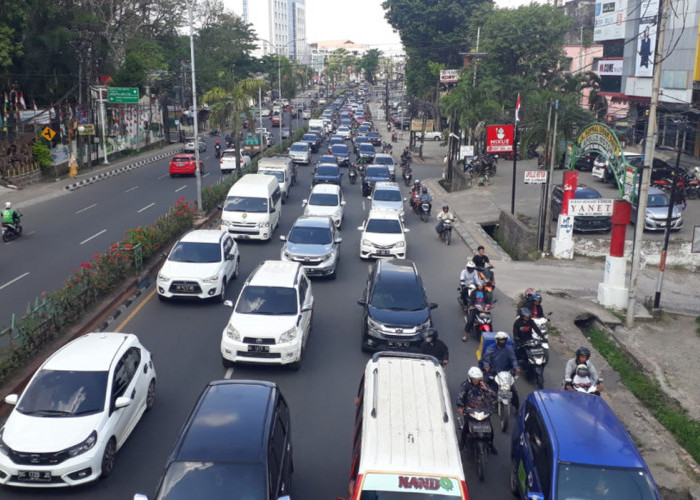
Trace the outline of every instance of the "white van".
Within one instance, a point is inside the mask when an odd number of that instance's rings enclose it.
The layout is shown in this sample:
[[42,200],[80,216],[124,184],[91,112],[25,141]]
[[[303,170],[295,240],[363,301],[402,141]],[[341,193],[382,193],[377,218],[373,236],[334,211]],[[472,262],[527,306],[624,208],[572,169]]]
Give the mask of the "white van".
[[282,194],[282,203],[285,203],[288,197],[290,187],[296,183],[296,167],[292,160],[288,157],[270,157],[260,159],[258,163],[258,174],[269,175],[274,176],[278,181]]
[[468,500],[468,494],[457,440],[456,427],[444,371],[436,359],[428,355],[393,352],[377,352],[367,364],[358,390],[356,416],[348,499],[353,500],[364,498],[382,498],[384,492],[392,492],[391,498],[400,498],[395,494],[402,493],[418,500],[425,498],[448,500],[455,498]]
[[221,225],[222,229],[226,228],[235,238],[269,240],[279,223],[281,212],[281,202],[282,194],[278,181],[274,176],[259,174],[246,174],[230,188],[223,206]]
[[309,119],[308,130],[309,132],[313,132],[315,131],[319,132],[322,134],[326,133],[325,132],[324,121],[321,119],[311,119],[310,121]]

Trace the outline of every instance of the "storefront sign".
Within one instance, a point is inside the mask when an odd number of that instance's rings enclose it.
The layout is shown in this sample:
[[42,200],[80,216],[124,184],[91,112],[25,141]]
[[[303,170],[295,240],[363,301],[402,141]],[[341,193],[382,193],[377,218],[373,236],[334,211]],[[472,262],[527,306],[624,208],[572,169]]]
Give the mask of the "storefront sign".
[[613,212],[613,199],[571,199],[569,202],[569,215],[576,216],[611,216]]
[[514,125],[495,125],[493,126],[487,126],[487,134],[486,141],[487,153],[512,152],[514,145]]
[[459,70],[453,69],[448,70],[440,70],[440,83],[456,83],[459,79]]
[[546,183],[547,177],[547,171],[543,170],[539,170],[535,171],[524,171],[524,184],[542,184]]
[[623,73],[623,59],[616,59],[614,60],[602,60],[598,61],[597,72],[599,76],[621,76]]

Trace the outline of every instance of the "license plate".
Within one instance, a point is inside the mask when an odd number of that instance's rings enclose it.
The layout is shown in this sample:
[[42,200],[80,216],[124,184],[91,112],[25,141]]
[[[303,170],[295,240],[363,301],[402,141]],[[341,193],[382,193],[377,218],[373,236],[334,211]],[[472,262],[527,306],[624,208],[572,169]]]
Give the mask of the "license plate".
[[18,478],[20,481],[31,482],[51,482],[52,477],[51,472],[47,471],[18,471]]
[[248,351],[251,352],[269,352],[269,346],[263,345],[249,345],[248,347]]
[[379,255],[388,255],[391,253],[387,250],[378,250],[377,253]]
[[193,285],[178,285],[177,288],[178,291],[187,292],[194,292],[195,290],[195,286]]
[[184,163],[176,163],[176,166],[179,167],[184,167],[187,165]]
[[389,341],[388,343],[388,347],[393,348],[409,348],[410,344],[410,342],[404,341]]

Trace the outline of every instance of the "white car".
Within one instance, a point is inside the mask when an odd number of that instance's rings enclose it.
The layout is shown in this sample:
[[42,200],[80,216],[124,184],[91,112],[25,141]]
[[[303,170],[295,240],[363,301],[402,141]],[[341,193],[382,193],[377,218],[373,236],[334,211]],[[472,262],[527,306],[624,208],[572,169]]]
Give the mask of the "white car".
[[389,170],[392,180],[396,179],[395,178],[395,163],[392,155],[387,153],[376,153],[374,158],[372,161],[372,165],[377,165],[386,166]]
[[301,204],[304,208],[304,215],[325,216],[330,217],[333,221],[337,229],[340,229],[344,218],[344,208],[346,204],[340,185],[323,183],[315,185],[312,189],[308,199],[304,199]]
[[[229,367],[238,362],[287,365],[295,370],[300,368],[304,348],[310,331],[314,300],[310,282],[300,262],[291,262],[267,260],[254,270],[244,284],[227,325],[222,334],[221,349],[223,367]],[[233,308],[233,303],[226,300],[225,305]]]
[[[220,169],[222,173],[230,173],[236,169],[236,150],[232,148],[230,149],[226,149],[222,151],[219,161],[220,165]],[[250,156],[246,155],[241,152],[240,159],[240,167],[244,168],[250,165],[251,161],[252,161]]]
[[263,108],[261,112],[261,116],[264,117],[269,117],[271,114],[271,112],[269,108]]
[[296,142],[291,145],[289,152],[289,156],[294,163],[308,165],[310,161],[311,157],[311,152],[309,144],[306,142]]
[[[194,138],[190,137],[191,138],[187,138],[187,141],[184,148],[184,152],[190,152],[194,153],[195,151],[195,142]],[[199,152],[206,152],[207,146],[205,141],[199,140],[198,143],[199,148]]]
[[227,284],[238,276],[240,257],[238,247],[233,237],[228,231],[212,229],[210,230],[194,230],[189,232],[176,243],[158,274],[157,281],[157,291],[160,299],[181,298],[189,298],[193,297],[204,299],[216,297],[224,301]]
[[441,141],[443,138],[443,133],[440,131],[428,131],[426,130],[423,135],[425,140]]
[[113,471],[116,453],[123,445],[145,412],[153,406],[155,400],[156,374],[150,354],[133,334],[101,332],[84,335],[64,346],[48,358],[38,369],[21,395],[13,394],[6,397],[5,403],[15,406],[0,432],[0,484],[25,487],[61,487],[74,486],[108,476]]
[[336,134],[341,136],[344,140],[348,140],[351,139],[351,131],[349,127],[345,126],[341,126],[337,128]]
[[396,257],[402,259],[406,258],[407,251],[405,233],[409,232],[409,229],[404,227],[403,222],[397,213],[393,211],[383,210],[371,210],[365,223],[357,228],[362,232],[360,248],[360,259]]
[[311,117],[311,111],[307,109],[304,109],[302,113],[302,119],[307,120],[309,120]]
[[402,197],[400,189],[397,183],[393,182],[376,182],[372,195],[367,198],[371,200],[371,205],[370,210],[383,210],[396,212],[402,220],[404,216],[404,203],[406,199]]

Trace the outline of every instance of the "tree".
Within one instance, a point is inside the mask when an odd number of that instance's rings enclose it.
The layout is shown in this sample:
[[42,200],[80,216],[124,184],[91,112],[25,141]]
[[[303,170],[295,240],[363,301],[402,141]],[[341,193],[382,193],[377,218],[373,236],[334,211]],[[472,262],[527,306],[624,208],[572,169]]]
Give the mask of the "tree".
[[364,72],[364,76],[366,81],[373,85],[375,84],[375,75],[379,66],[379,62],[381,54],[381,51],[377,49],[371,49],[362,56],[360,63],[360,67]]
[[0,2],[0,69],[7,68],[12,64],[13,60],[23,54],[22,33],[27,21],[27,12],[29,8],[28,2],[24,0],[12,0]]

